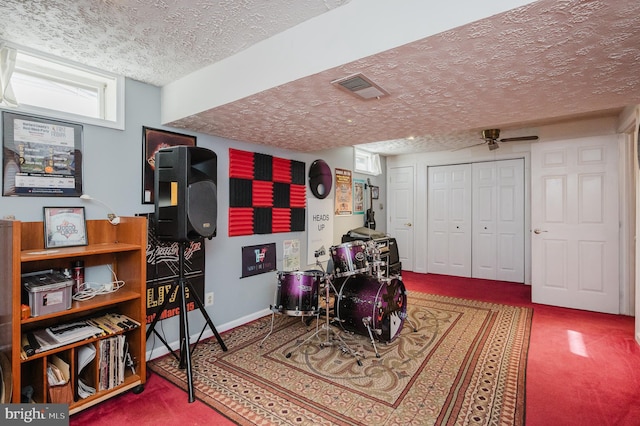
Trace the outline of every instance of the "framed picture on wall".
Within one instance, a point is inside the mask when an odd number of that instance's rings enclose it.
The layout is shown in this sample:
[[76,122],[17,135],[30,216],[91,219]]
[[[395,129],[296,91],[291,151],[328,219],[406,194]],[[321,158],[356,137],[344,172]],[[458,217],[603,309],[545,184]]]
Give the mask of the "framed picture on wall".
[[4,111],[3,115],[3,196],[56,196],[77,197],[82,194],[82,159],[83,125],[65,122],[46,118],[20,114]]
[[44,207],[44,240],[45,248],[67,247],[74,246],[83,246],[88,244],[86,228],[86,224],[84,207]]
[[371,189],[371,193],[372,199],[379,199],[379,187],[377,186],[373,186],[372,184]]
[[142,200],[143,204],[154,204],[154,184],[155,162],[155,155],[158,150],[165,148],[176,146],[196,146],[196,137],[169,131],[151,128],[143,126],[143,184],[142,182],[143,189]]

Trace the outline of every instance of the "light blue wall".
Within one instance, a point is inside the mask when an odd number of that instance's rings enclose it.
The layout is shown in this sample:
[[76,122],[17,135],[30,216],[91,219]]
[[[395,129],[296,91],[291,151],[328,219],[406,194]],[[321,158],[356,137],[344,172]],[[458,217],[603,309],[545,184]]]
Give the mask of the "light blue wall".
[[[154,212],[153,205],[142,203],[142,126],[167,129],[197,136],[197,145],[214,151],[218,157],[218,235],[211,240],[205,240],[205,292],[215,292],[215,303],[207,311],[220,332],[264,314],[274,300],[277,286],[274,272],[241,279],[241,248],[245,246],[276,242],[278,267],[282,267],[282,241],[299,238],[301,245],[301,270],[312,269],[306,263],[306,232],[228,237],[228,208],[229,202],[228,169],[228,151],[230,147],[305,162],[308,167],[316,159],[324,159],[331,168],[353,169],[353,149],[342,148],[329,151],[304,154],[169,128],[160,125],[160,88],[130,80],[126,80],[126,119],[124,131],[84,124],[83,159],[83,191],[108,205],[122,217]],[[11,215],[22,221],[41,221],[43,206],[85,206],[87,219],[104,219],[106,210],[98,204],[65,197],[1,197],[0,202],[0,217]],[[334,217],[334,244],[340,244],[340,236],[351,229],[363,226],[363,216]],[[175,344],[179,338],[178,318],[169,318],[155,328],[163,332],[167,341]],[[376,204],[377,230],[385,231],[384,211],[379,210],[379,202],[386,199],[384,175],[371,178],[372,184],[380,186],[380,199]],[[190,333],[196,336],[205,323],[200,312],[193,312],[189,314]],[[153,358],[165,352],[164,346],[156,339],[150,337],[147,348]],[[364,175],[355,174],[354,178],[367,179]],[[314,197],[308,189],[306,197]],[[208,328],[204,335],[211,334]]]

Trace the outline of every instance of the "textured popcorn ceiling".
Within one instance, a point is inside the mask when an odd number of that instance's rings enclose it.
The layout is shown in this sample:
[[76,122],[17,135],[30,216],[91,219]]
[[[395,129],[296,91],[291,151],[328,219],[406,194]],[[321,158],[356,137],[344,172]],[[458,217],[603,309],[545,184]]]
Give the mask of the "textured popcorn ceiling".
[[[166,124],[232,139],[302,151],[309,151],[366,143],[370,149],[387,154],[454,149],[479,143],[480,129],[497,127],[502,129],[501,137],[535,134],[537,126],[575,118],[617,114],[623,106],[640,104],[640,1],[576,1],[541,0],[537,2],[328,70]],[[0,38],[112,71],[159,86],[228,56],[288,28],[344,4],[349,1],[169,1],[67,1],[61,0],[33,1],[2,0],[0,11],[4,17]],[[330,85],[332,80],[361,72],[391,94],[378,100],[362,101]]]

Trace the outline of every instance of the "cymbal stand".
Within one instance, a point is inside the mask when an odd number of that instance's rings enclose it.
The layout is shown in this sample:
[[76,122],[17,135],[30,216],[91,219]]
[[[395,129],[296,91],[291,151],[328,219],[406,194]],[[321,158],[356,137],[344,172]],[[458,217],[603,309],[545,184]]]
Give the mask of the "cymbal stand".
[[320,343],[321,348],[333,346],[335,342],[331,338],[331,334],[338,343],[338,347],[345,353],[349,353],[355,358],[358,365],[363,366],[361,359],[365,357],[358,352],[350,348],[335,329],[330,326],[329,311],[329,287],[333,285],[331,276],[325,272],[323,267],[318,258],[322,253],[316,252],[316,264],[322,271],[325,275],[325,301],[326,305],[325,310],[325,316],[326,322],[312,335],[299,344],[291,351],[286,354],[286,358],[290,358],[293,352],[320,335],[323,331],[326,332],[325,340]]

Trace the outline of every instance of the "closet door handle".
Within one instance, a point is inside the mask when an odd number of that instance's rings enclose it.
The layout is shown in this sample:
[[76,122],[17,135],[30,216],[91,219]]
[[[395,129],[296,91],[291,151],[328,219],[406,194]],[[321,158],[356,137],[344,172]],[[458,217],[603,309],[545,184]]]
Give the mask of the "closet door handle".
[[543,232],[548,232],[547,230],[543,230],[536,228],[535,230],[534,228],[534,233],[537,234],[539,234]]
[[404,225],[408,227],[412,227],[412,223],[405,223]]

